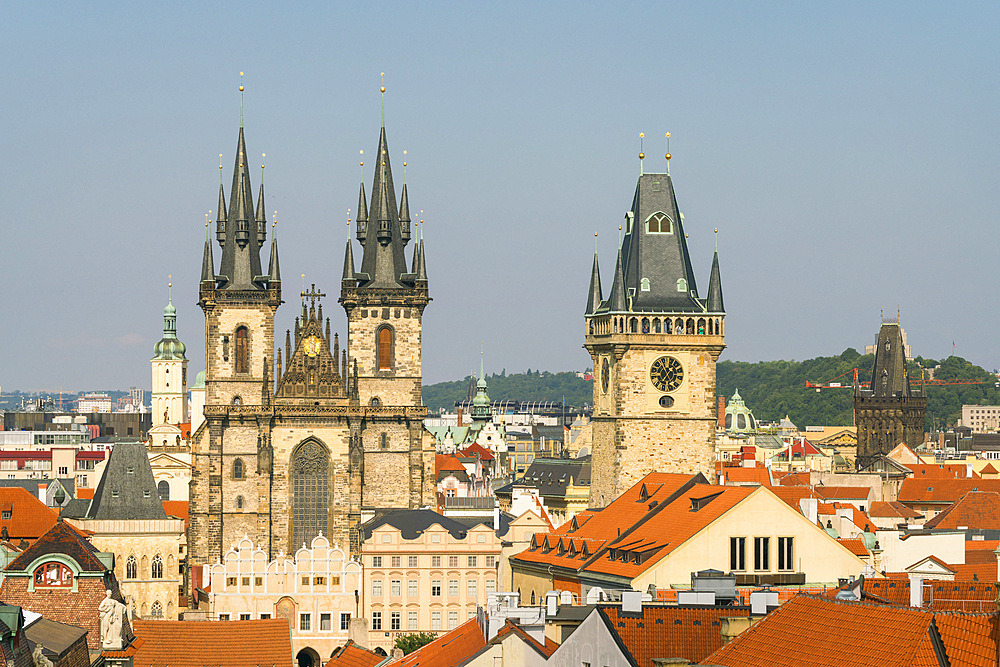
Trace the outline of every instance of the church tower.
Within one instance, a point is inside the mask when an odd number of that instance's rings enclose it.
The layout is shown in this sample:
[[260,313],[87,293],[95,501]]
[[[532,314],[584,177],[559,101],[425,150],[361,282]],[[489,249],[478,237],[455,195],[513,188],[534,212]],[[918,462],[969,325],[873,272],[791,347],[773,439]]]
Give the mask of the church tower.
[[914,449],[923,444],[927,398],[924,390],[911,387],[902,332],[898,318],[892,319],[883,317],[876,345],[870,386],[864,389],[856,382],[854,389],[854,405],[857,428],[857,448],[856,463],[859,470],[864,468],[902,443]]
[[206,235],[198,301],[205,315],[204,424],[192,438],[192,481],[190,485],[190,536],[192,556],[206,563],[218,557],[236,534],[247,533],[259,543],[270,542],[269,515],[248,514],[246,499],[270,496],[269,478],[255,474],[258,454],[270,446],[270,422],[266,416],[271,395],[270,366],[274,357],[274,316],[282,301],[276,239],[271,241],[271,260],[268,274],[262,272],[260,254],[267,238],[264,187],[261,182],[255,214],[248,153],[245,141],[241,107],[241,117],[231,190],[228,205],[221,177],[215,236],[223,254],[217,273],[210,241]]
[[590,507],[604,507],[649,472],[704,473],[710,477],[714,461],[714,444],[716,424],[716,363],[725,346],[725,315],[717,250],[714,256],[707,298],[699,298],[682,220],[669,172],[640,175],[630,210],[626,213],[610,293],[604,299],[596,251],[585,315],[585,347],[592,356],[594,372],[593,457]]
[[152,415],[154,424],[180,424],[188,422],[187,388],[187,369],[186,346],[176,337],[176,310],[172,303],[170,298],[164,310],[163,337],[154,347],[154,356],[151,360],[152,370]]
[[[352,243],[347,241],[340,299],[348,320],[348,352],[350,368],[355,377],[357,397],[366,414],[362,427],[361,444],[364,451],[363,496],[366,507],[399,507],[399,490],[408,489],[410,507],[420,507],[428,502],[424,479],[423,420],[427,414],[421,399],[421,341],[423,312],[430,300],[422,239],[414,246],[409,270],[404,251],[411,239],[411,222],[406,183],[397,207],[384,119],[376,152],[369,209],[363,182],[360,191],[355,235],[363,250],[360,270],[355,270]],[[407,456],[409,465],[399,465],[401,453]]]

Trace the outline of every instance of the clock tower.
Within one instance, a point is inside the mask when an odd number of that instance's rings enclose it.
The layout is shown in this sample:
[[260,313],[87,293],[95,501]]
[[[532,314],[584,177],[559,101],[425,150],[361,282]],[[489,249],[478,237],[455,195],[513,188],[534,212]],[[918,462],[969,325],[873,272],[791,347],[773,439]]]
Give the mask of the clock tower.
[[649,472],[703,473],[710,477],[714,462],[716,415],[716,363],[724,348],[725,316],[717,250],[714,256],[707,297],[699,297],[685,236],[683,217],[678,208],[669,171],[662,174],[642,174],[638,180],[631,208],[626,214],[609,296],[604,299],[596,252],[586,310],[585,347],[592,356],[595,373],[593,409],[593,453],[590,507],[604,507]]

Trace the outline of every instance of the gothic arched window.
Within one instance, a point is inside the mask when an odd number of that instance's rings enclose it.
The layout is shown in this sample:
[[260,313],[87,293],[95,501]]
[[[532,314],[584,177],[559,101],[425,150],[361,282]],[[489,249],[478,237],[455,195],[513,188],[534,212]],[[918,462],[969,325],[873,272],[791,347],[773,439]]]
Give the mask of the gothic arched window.
[[163,613],[163,607],[159,601],[155,601],[152,605],[150,611],[150,616],[156,618],[162,618],[164,614]]
[[248,373],[248,331],[246,327],[239,327],[236,332],[236,373]]
[[156,579],[163,579],[163,562],[159,554],[158,554],[153,557],[151,568],[151,578]]
[[387,326],[378,330],[377,335],[377,352],[378,370],[383,371],[387,371],[392,370],[392,329]]
[[292,548],[296,549],[303,544],[307,544],[322,531],[327,531],[329,451],[316,440],[308,440],[297,448],[290,462],[292,474],[293,498],[293,541]]
[[166,480],[162,480],[157,484],[157,488],[158,496],[160,501],[170,501],[170,491],[169,484]]
[[244,475],[244,468],[243,463],[241,459],[237,458],[233,463],[233,478],[238,480],[243,479]]
[[134,555],[130,555],[127,560],[125,569],[126,571],[126,579],[136,579],[138,572],[138,564],[136,559]]

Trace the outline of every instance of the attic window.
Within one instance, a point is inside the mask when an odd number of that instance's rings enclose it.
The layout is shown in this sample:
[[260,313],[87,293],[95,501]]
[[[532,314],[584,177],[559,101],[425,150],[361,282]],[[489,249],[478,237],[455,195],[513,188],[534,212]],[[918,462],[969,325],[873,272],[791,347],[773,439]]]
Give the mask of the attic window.
[[650,282],[648,278],[642,278],[640,282],[640,289],[645,292],[650,291]]
[[691,511],[697,511],[706,506],[710,502],[723,493],[721,491],[710,495],[699,498],[690,498],[691,504]]
[[687,284],[686,279],[682,278],[677,280],[676,286],[678,292],[686,292],[688,288],[687,289]]
[[125,471],[129,474],[133,474],[134,473],[134,469],[132,466],[128,466]]
[[660,233],[673,234],[671,218],[662,212],[657,212],[648,217],[646,223],[647,229],[647,233]]
[[111,493],[112,497],[115,498],[119,497],[119,492],[116,490],[112,490]]
[[0,519],[5,520],[10,520],[12,517],[12,510],[3,510],[0,514]]
[[73,572],[69,567],[61,563],[53,562],[41,564],[34,572],[34,583],[35,587],[68,587],[72,586],[73,580]]

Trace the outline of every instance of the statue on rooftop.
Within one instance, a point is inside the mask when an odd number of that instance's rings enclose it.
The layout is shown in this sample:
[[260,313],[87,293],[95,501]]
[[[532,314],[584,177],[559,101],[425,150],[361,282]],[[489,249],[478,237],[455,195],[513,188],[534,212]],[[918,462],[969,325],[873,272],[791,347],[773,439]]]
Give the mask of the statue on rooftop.
[[125,605],[114,599],[110,590],[106,590],[106,597],[101,603],[98,608],[100,620],[100,632],[101,646],[103,650],[122,650],[123,646],[122,637],[123,618],[126,609]]

